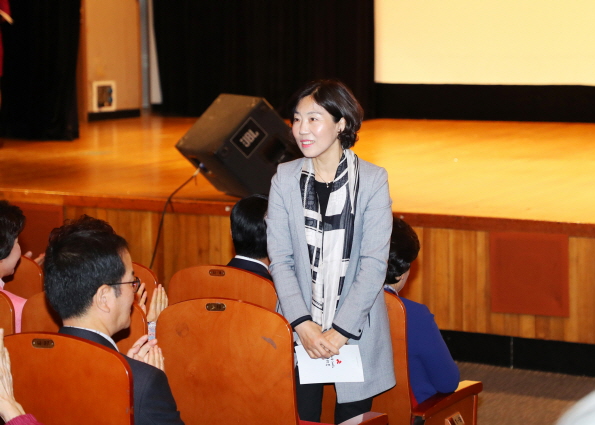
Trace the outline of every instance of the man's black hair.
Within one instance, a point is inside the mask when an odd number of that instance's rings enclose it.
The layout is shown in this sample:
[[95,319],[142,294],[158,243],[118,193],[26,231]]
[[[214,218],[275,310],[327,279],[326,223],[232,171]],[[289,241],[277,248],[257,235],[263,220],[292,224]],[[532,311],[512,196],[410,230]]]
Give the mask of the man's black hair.
[[268,197],[263,195],[252,195],[238,201],[234,206],[231,212],[231,226],[232,238],[237,255],[245,256],[250,258],[257,259],[268,257],[267,248],[267,236],[265,218],[268,206]]
[[400,218],[394,218],[390,246],[387,273],[385,283],[390,284],[396,283],[398,278],[410,269],[411,263],[417,258],[420,248],[420,243],[417,235],[411,226]]
[[[119,282],[125,272],[125,268],[121,255],[128,247],[126,240],[117,234],[107,222],[84,215],[78,219],[67,222],[59,228],[54,229],[51,233],[44,263],[44,285],[46,294],[50,303],[63,320],[84,315],[92,303],[93,298],[99,288],[104,284]],[[116,296],[120,295],[120,286],[113,286]]]

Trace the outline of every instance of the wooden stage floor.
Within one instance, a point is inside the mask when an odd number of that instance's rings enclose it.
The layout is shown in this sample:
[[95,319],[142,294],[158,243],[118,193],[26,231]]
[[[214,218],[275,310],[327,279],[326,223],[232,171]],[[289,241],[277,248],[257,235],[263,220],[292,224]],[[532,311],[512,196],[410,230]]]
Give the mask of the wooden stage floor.
[[[595,199],[592,186],[595,174],[595,124],[385,120],[365,121],[355,151],[360,157],[388,169],[394,211],[415,227],[423,246],[404,294],[410,299],[428,305],[441,329],[595,344],[595,309],[591,308],[595,293]],[[84,213],[109,221],[128,241],[133,260],[149,266],[157,236],[161,211],[168,196],[195,172],[193,166],[174,148],[177,141],[197,121],[192,118],[166,118],[146,115],[139,118],[95,122],[81,125],[81,138],[72,142],[2,140],[0,151],[0,198],[55,212],[57,218],[75,218]],[[236,199],[218,192],[201,175],[176,195],[172,209],[166,215],[153,269],[165,285],[177,270],[197,264],[225,264],[233,255],[228,214]],[[511,263],[509,251],[496,249],[490,239],[504,233],[549,249],[552,238],[558,242],[547,262],[537,254],[517,262],[518,272],[534,271],[536,277],[516,283],[493,279],[490,273]],[[495,309],[494,296],[502,293],[513,298],[534,300],[519,311]],[[531,309],[542,300],[558,307],[544,312]],[[560,278],[552,278],[548,264],[560,264]]]
[[[595,224],[595,197],[593,193],[595,170],[595,124],[397,120],[382,119],[365,121],[355,151],[362,158],[388,169],[394,212],[438,216],[492,218],[563,223]],[[93,203],[93,199],[121,204],[134,199],[136,207],[158,208],[172,191],[192,174],[194,168],[175,149],[174,144],[195,122],[195,118],[165,118],[154,116],[95,122],[81,125],[81,138],[72,142],[4,140],[0,153],[0,191],[12,198],[41,199],[50,196],[64,197],[66,203],[75,201]],[[176,196],[177,201],[192,203],[233,203],[235,199],[219,192],[200,176]]]

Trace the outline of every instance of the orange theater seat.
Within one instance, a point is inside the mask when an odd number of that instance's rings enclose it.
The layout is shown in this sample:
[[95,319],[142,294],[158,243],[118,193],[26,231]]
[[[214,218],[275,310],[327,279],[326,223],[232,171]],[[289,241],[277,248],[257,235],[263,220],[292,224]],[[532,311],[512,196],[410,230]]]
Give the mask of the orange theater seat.
[[126,360],[117,352],[92,342],[71,336],[47,333],[22,333],[6,337],[4,343],[10,354],[15,397],[27,413],[32,413],[43,425],[60,425],[82,423],[93,425],[133,425],[132,373]]
[[15,317],[14,308],[12,302],[8,296],[1,292],[0,293],[0,328],[4,329],[4,335],[9,335],[14,334],[15,330]]
[[[307,425],[298,419],[296,403],[292,329],[283,316],[264,308],[244,301],[218,298],[204,298],[180,302],[169,307],[161,314],[157,328],[157,337],[165,358],[168,378],[175,399],[182,418],[187,425],[209,424],[278,425]],[[346,424],[387,425],[387,416],[371,413]]]
[[237,299],[253,303],[273,311],[276,307],[277,299],[275,288],[271,281],[257,274],[233,267],[223,266],[202,265],[183,269],[174,274],[169,282],[168,293],[170,304],[173,304],[191,299],[210,297]]
[[[407,339],[406,310],[401,300],[393,294],[384,293],[390,324],[394,366],[397,385],[391,389],[375,397],[373,404],[373,410],[387,412],[390,425],[410,425],[416,416],[425,419],[425,425],[460,424],[477,425],[477,413],[478,395],[483,389],[482,382],[468,381],[462,381],[456,391],[452,393],[435,395],[413,409],[410,387],[407,354]],[[326,385],[324,392],[323,413],[322,420],[333,417],[336,394],[332,385]],[[459,415],[463,422],[458,421]]]
[[28,299],[23,308],[21,331],[24,332],[58,332],[62,324],[61,318],[49,304],[46,297],[45,292],[39,292]]
[[42,291],[43,291],[43,272],[41,267],[33,260],[22,255],[20,261],[15,270],[15,273],[10,277],[4,278],[6,283],[4,287],[5,290],[23,298],[28,298]]
[[[25,304],[22,315],[22,332],[58,332],[62,324],[62,320],[49,304],[43,291],[29,298]],[[124,329],[112,336],[117,345],[120,352],[126,353],[139,338],[148,332],[146,315],[136,303],[132,305],[131,318],[130,328]]]
[[157,278],[154,272],[149,268],[139,263],[133,262],[133,268],[135,276],[140,278],[141,283],[145,283],[145,289],[147,293],[147,298],[146,303],[147,309],[150,304],[154,291],[158,285]]

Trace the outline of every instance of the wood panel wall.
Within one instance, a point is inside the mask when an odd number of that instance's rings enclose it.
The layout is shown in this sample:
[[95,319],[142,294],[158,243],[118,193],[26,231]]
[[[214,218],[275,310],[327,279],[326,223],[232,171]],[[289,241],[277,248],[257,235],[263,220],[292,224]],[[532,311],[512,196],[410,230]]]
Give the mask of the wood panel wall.
[[[595,343],[595,311],[592,307],[595,297],[595,237],[589,234],[585,236],[569,235],[569,289],[570,317],[561,317],[495,313],[491,312],[489,236],[490,230],[503,230],[500,222],[494,222],[494,229],[470,230],[455,229],[447,219],[448,228],[439,227],[438,221],[433,218],[432,225],[416,225],[414,228],[418,234],[422,247],[418,258],[413,264],[411,277],[401,294],[412,300],[426,304],[435,316],[436,322],[441,329],[583,343]],[[167,213],[153,269],[162,283],[166,285],[176,271],[189,266],[203,264],[226,264],[234,254],[230,232],[229,215],[221,208],[213,211],[197,206],[199,212]],[[160,220],[160,211],[137,210],[68,205],[64,207],[64,218],[75,218],[85,214],[108,221],[118,233],[127,239],[133,260],[149,266]],[[544,231],[545,225],[536,226],[537,231]],[[554,225],[554,230],[559,233],[560,227]]]
[[441,329],[563,341],[585,343],[595,343],[595,311],[592,307],[595,297],[595,238],[583,237],[569,237],[569,286],[570,312],[569,317],[556,317],[521,314],[492,313],[490,308],[489,255],[489,232],[465,230],[415,227],[422,246],[411,277],[401,294],[412,300],[426,304],[435,316],[436,322]]
[[[172,275],[178,270],[195,265],[212,264],[226,264],[234,256],[230,230],[229,216],[181,214],[166,213],[159,245],[153,267],[153,271],[157,274],[158,281],[166,287]],[[72,219],[77,218],[84,214],[107,221],[112,225],[116,232],[127,240],[133,261],[149,266],[151,259],[159,225],[160,213],[149,211],[139,211],[83,207],[65,207],[65,219]]]

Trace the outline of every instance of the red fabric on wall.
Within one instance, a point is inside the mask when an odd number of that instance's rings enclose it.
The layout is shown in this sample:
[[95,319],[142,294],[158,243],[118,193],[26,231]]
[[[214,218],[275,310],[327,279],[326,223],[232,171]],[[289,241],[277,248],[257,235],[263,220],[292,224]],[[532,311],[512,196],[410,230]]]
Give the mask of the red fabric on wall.
[[491,306],[492,312],[569,317],[568,235],[556,234],[501,232],[490,232],[490,272]]
[[[8,0],[0,0],[0,22],[7,20],[11,23],[13,21],[10,19],[10,8]],[[4,53],[2,37],[2,32],[0,28],[0,76],[4,75],[3,74],[3,57]]]

